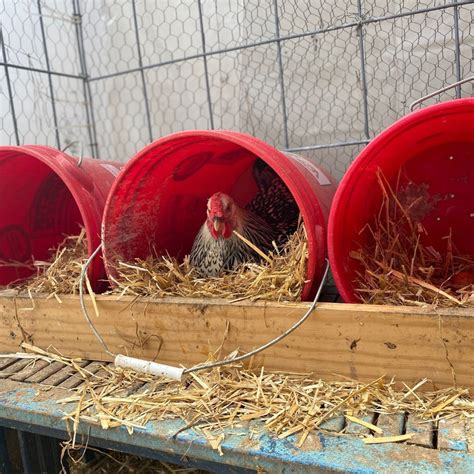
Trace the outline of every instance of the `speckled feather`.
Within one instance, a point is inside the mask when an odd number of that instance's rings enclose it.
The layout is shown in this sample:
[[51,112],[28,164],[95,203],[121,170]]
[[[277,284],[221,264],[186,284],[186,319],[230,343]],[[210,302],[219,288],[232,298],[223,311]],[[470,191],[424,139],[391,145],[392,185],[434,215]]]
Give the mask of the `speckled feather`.
[[[218,239],[214,239],[211,235],[206,223],[204,223],[197,235],[193,244],[190,256],[190,263],[193,265],[200,275],[207,277],[214,277],[219,276],[226,271],[232,271],[241,263],[246,262],[259,261],[260,257],[246,244],[234,234],[228,240],[220,236]],[[265,253],[269,251],[271,247],[271,243],[275,236],[273,230],[267,223],[257,216],[243,209],[240,209],[240,225],[236,230]]]
[[289,236],[295,232],[297,228],[299,213],[299,209],[292,195],[286,186],[276,173],[260,159],[255,162],[253,172],[255,180],[260,190],[253,199],[246,207],[246,209],[264,220],[274,231],[274,238],[277,246],[281,248],[286,242]]

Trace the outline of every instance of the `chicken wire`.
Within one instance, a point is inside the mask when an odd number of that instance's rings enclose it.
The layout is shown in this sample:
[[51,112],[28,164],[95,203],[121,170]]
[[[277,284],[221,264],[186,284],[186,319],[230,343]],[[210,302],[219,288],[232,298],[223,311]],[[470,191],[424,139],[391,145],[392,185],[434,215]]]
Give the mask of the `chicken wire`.
[[[125,161],[153,139],[179,130],[224,128],[247,132],[283,149],[307,154],[340,178],[360,150],[382,130],[408,111],[409,104],[423,95],[471,75],[474,54],[473,25],[474,1],[410,0],[159,0],[5,0],[0,5],[1,18],[0,43],[0,144],[45,144],[98,158]],[[474,94],[472,85],[466,84],[432,99],[426,103]]]

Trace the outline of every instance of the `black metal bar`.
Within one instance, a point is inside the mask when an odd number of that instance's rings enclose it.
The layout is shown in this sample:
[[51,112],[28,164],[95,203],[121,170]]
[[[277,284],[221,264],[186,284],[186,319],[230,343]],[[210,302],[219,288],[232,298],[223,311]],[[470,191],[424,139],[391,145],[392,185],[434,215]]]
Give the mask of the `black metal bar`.
[[61,466],[59,452],[59,444],[57,440],[53,438],[23,431],[18,431],[18,438],[23,466],[24,474],[51,473],[61,472]]
[[3,65],[4,65],[5,74],[9,98],[10,109],[11,113],[14,130],[15,135],[16,145],[20,145],[19,133],[13,98],[13,92],[10,77],[6,51],[4,40],[3,31],[1,24],[0,25],[0,41],[2,49],[3,57],[4,61]]
[[[88,435],[82,435],[83,443],[89,446],[117,451],[151,459],[168,462],[174,464],[214,472],[250,474],[254,474],[255,471],[244,468],[237,467],[196,458],[192,458],[173,453],[161,451],[159,446],[151,447],[144,447],[136,445],[132,443],[123,443],[107,439],[107,437],[96,437]],[[47,427],[40,424],[33,424],[0,417],[0,425],[12,429],[18,430],[27,434],[32,433],[46,437],[68,440],[70,439],[70,433],[62,426]],[[25,471],[25,474],[36,474],[41,471],[37,469],[34,471]],[[49,473],[60,472],[52,470],[47,472]],[[82,442],[78,439],[78,443]]]
[[[456,5],[453,10],[454,24],[455,48],[455,59],[456,77],[456,81],[460,81],[462,79],[461,74],[461,62],[460,45],[459,22],[459,7]],[[461,98],[461,84],[455,88],[456,94],[456,98]],[[455,0],[455,4],[457,1]]]
[[53,85],[48,51],[46,35],[44,25],[44,21],[42,15],[41,0],[37,0],[37,6],[39,15],[40,25],[41,32],[45,57],[46,67],[47,72],[51,103],[53,115],[53,120],[55,131],[56,144],[58,149],[61,149],[61,144],[59,131],[59,127],[57,115]]
[[8,66],[9,68],[23,70],[30,72],[34,72],[44,74],[50,74],[54,76],[69,78],[76,79],[83,79],[83,76],[72,74],[54,71],[48,71],[43,69],[37,68],[30,66],[24,66],[16,64],[8,63],[5,61],[0,61],[0,66]]
[[201,36],[202,48],[203,54],[201,55],[203,59],[205,77],[206,91],[207,95],[209,112],[210,126],[211,129],[214,129],[213,109],[210,88],[208,69],[205,37],[203,17],[201,0],[197,0],[198,5],[199,17]]
[[18,431],[18,439],[21,456],[22,461],[22,465],[24,474],[33,474],[32,469],[31,463],[28,454],[28,440],[26,439],[25,432],[21,431]]
[[6,437],[5,428],[0,427],[0,472],[4,474],[12,474],[12,464],[10,460],[9,450]]
[[342,147],[357,145],[365,145],[369,143],[370,139],[365,140],[359,140],[343,142],[327,144],[314,145],[310,146],[295,147],[291,147],[286,150],[291,152],[306,151],[335,148]]
[[[87,77],[84,75],[82,77],[81,75],[83,90],[84,104],[85,108],[87,124],[87,130],[89,138],[89,144],[91,151],[91,156],[95,157],[94,142],[92,131],[92,120],[90,114],[88,98],[86,85],[86,81]],[[81,46],[80,30],[81,24],[81,17],[77,14],[77,10],[75,0],[72,0],[73,16],[75,19],[74,23],[75,25],[76,36],[77,46],[79,54],[79,63],[81,71],[84,74],[85,69],[82,59],[82,56],[80,52]]]
[[144,99],[145,103],[145,110],[146,114],[149,137],[149,141],[152,142],[153,140],[153,136],[151,120],[150,110],[144,71],[143,68],[143,63],[141,51],[139,32],[138,25],[136,9],[136,4],[135,0],[131,0],[133,11],[133,15],[135,31],[139,64],[143,90]]
[[370,137],[369,132],[369,125],[368,102],[368,90],[366,74],[365,59],[365,50],[364,35],[363,26],[362,22],[364,18],[362,3],[362,0],[357,0],[358,14],[361,21],[357,28],[357,31],[359,39],[359,47],[361,66],[361,75],[362,87],[363,99],[364,121],[364,132],[367,139]]
[[282,51],[280,37],[280,24],[278,8],[278,0],[273,0],[274,11],[275,25],[275,30],[277,50],[277,54],[279,71],[279,78],[281,94],[281,102],[284,125],[283,129],[284,133],[284,143],[285,149],[289,147],[288,120],[286,100],[284,77],[283,68],[282,55]]
[[[464,5],[473,4],[474,0],[466,0],[461,2],[453,3],[412,11],[381,17],[375,17],[331,27],[318,29],[307,32],[283,36],[278,40],[274,38],[260,41],[249,44],[199,53],[192,55],[170,60],[143,66],[143,70],[153,69],[162,66],[169,65],[200,58],[248,49],[264,45],[272,44],[278,41],[282,42],[285,41],[341,30],[349,28],[355,28],[362,24],[362,25],[411,16],[451,8]],[[88,78],[89,82],[116,77],[135,72],[139,72],[142,68],[134,68],[123,71],[119,71],[114,73]]]
[[83,88],[88,126],[88,130],[91,152],[92,157],[96,158],[100,157],[99,152],[96,127],[95,123],[94,110],[89,78],[87,72],[87,67],[82,28],[82,16],[80,8],[80,0],[72,0],[73,8],[73,13],[76,20],[76,34],[81,71],[83,79]]

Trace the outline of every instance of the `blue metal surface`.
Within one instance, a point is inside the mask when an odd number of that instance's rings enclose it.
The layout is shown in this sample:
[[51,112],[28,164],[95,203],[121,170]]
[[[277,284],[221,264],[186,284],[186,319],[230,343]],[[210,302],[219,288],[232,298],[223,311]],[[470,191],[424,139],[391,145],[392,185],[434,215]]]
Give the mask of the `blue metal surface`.
[[[436,450],[397,444],[365,446],[360,438],[345,436],[333,436],[319,432],[310,436],[301,450],[295,446],[295,437],[278,440],[263,431],[248,440],[249,428],[236,428],[228,431],[222,444],[223,456],[211,448],[204,438],[192,430],[183,431],[174,436],[183,425],[180,420],[150,422],[144,429],[136,429],[131,436],[124,427],[103,431],[99,426],[81,423],[79,431],[88,437],[89,443],[141,455],[183,463],[188,460],[194,460],[191,464],[220,472],[240,472],[259,468],[272,473],[344,472],[357,473],[388,473],[415,472],[419,473],[452,472],[474,473],[474,457],[465,453]],[[61,407],[55,400],[64,396],[64,392],[53,390],[41,394],[41,399],[36,398],[36,389],[28,387],[12,389],[0,394],[0,425],[25,429],[34,432],[48,433],[60,437],[67,437],[65,421],[61,419],[64,409],[70,411],[72,407]],[[259,424],[254,424],[251,431],[255,431]],[[44,399],[49,393],[50,399]]]
[[460,436],[460,433],[452,432],[449,426],[445,427],[440,427],[439,430],[438,437],[440,438],[442,437],[444,442],[447,446],[448,449],[456,451],[466,451],[468,448],[468,444],[467,440],[465,436]]

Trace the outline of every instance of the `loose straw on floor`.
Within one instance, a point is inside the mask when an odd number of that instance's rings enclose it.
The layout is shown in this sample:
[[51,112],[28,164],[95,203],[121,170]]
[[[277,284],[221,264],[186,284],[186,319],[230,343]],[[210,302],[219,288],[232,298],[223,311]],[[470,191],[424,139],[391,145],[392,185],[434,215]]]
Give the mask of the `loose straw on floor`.
[[[307,433],[315,429],[324,429],[324,421],[336,416],[347,415],[358,422],[366,414],[374,411],[382,414],[407,413],[421,421],[436,421],[458,417],[474,417],[474,402],[466,389],[450,388],[434,391],[420,391],[429,381],[425,379],[412,386],[401,384],[403,388],[396,388],[393,380],[385,381],[382,377],[365,384],[346,379],[328,382],[311,375],[266,370],[262,367],[254,370],[241,364],[236,364],[191,374],[187,384],[120,369],[105,364],[98,372],[92,373],[81,367],[80,360],[68,358],[42,350],[30,345],[23,345],[32,360],[60,361],[71,368],[78,379],[83,382],[73,393],[60,400],[61,404],[72,403],[66,410],[65,419],[71,421],[73,441],[79,425],[82,421],[100,424],[104,429],[120,426],[126,427],[130,433],[152,420],[182,419],[188,429],[196,429],[214,443],[215,449],[219,449],[226,429],[253,420],[261,421],[262,427],[282,439],[295,434],[300,436],[298,443],[303,443]],[[372,430],[379,438],[384,435],[378,431]]]

